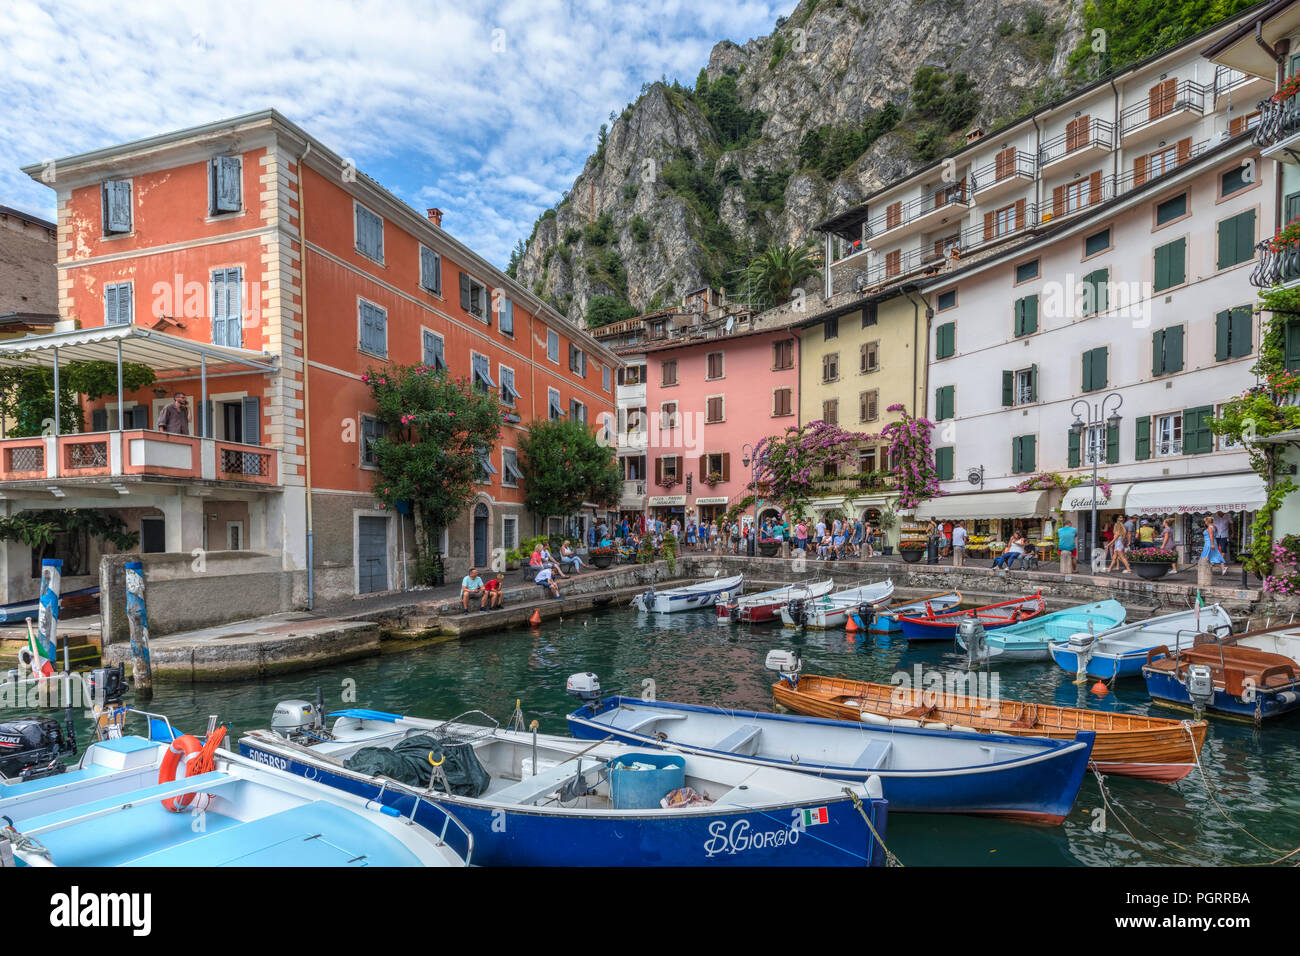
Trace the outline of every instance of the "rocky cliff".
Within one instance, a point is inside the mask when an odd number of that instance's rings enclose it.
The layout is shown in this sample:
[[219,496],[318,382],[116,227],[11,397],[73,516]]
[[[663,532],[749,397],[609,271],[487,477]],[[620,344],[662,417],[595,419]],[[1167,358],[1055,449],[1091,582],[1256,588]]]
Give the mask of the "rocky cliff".
[[802,241],[814,223],[953,148],[971,126],[989,129],[1064,92],[1068,60],[1083,33],[1081,0],[803,0],[769,35],[743,44],[718,43],[693,87],[653,83],[601,133],[600,144],[562,201],[542,216],[513,264],[518,278],[575,320],[599,324],[660,306],[705,283],[726,287],[732,298],[745,298],[743,267],[765,245]]

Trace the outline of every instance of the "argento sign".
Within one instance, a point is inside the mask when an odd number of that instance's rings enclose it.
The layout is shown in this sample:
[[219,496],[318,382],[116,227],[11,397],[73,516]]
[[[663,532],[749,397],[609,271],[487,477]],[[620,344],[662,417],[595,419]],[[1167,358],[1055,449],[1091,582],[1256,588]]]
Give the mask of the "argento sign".
[[651,496],[648,501],[649,506],[653,507],[662,506],[668,506],[685,505],[686,501],[686,495],[681,495],[677,496]]
[[[1062,511],[1092,510],[1093,502],[1094,486],[1073,488],[1065,497],[1062,507]],[[1104,509],[1108,507],[1109,497],[1104,494],[1101,489],[1096,488],[1096,504],[1098,509]]]
[[726,504],[729,499],[725,496],[720,496],[716,497],[697,497],[695,501],[696,505],[707,505]]

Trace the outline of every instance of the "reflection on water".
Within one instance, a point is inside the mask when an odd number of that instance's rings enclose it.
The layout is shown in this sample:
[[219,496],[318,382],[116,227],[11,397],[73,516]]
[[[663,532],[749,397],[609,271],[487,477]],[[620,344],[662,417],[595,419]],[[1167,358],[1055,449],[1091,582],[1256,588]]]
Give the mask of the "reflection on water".
[[[293,697],[312,699],[320,685],[328,707],[352,705],[438,718],[481,708],[505,723],[519,698],[528,718],[538,717],[542,732],[567,733],[564,716],[575,703],[564,694],[565,677],[576,671],[595,671],[607,693],[622,688],[636,694],[646,676],[655,679],[660,699],[770,710],[772,675],[762,668],[767,650],[777,647],[798,648],[807,672],[887,683],[895,669],[957,669],[965,667],[966,653],[949,642],[908,643],[903,638],[783,629],[777,625],[719,626],[709,611],[654,615],[612,609],[518,630],[335,666],[263,682],[198,685],[160,685],[151,709],[165,712],[183,729],[200,730],[213,710],[237,733],[268,725],[275,702]],[[1285,718],[1258,731],[1251,726],[1214,721],[1201,759],[1216,790],[1217,808],[1197,772],[1172,786],[1110,776],[1105,782],[1114,805],[1101,824],[1102,797],[1095,776],[1086,779],[1067,824],[1049,828],[964,816],[892,815],[888,843],[906,864],[1037,865],[1155,865],[1173,863],[1267,862],[1300,845],[1300,718]],[[1144,713],[1152,708],[1140,679],[1122,681],[1102,700],[1072,683],[1073,677],[1049,662],[1005,663],[997,672],[1002,697]],[[1233,825],[1243,826],[1267,847]],[[1155,708],[1157,715],[1180,716]]]

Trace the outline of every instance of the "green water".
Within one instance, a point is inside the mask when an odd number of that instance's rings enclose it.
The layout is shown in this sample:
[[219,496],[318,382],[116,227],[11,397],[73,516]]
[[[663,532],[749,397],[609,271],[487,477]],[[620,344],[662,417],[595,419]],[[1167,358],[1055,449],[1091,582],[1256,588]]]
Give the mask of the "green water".
[[[213,711],[236,734],[268,725],[277,700],[314,697],[319,684],[329,707],[358,706],[441,719],[479,708],[506,724],[518,697],[529,720],[536,716],[544,733],[566,734],[565,715],[576,703],[564,694],[565,677],[574,672],[594,670],[606,692],[640,687],[642,678],[654,678],[659,699],[770,710],[772,674],[762,668],[769,648],[798,647],[807,672],[887,683],[895,668],[962,668],[965,654],[945,641],[909,645],[902,639],[783,629],[779,625],[719,626],[710,611],[645,616],[626,609],[610,609],[524,629],[422,648],[265,681],[199,685],[161,685],[149,709],[166,713],[180,729],[200,732]],[[1171,786],[1110,776],[1105,783],[1113,805],[1100,828],[1094,810],[1103,806],[1099,784],[1090,774],[1065,825],[1051,828],[954,815],[891,815],[888,843],[905,864],[1044,865],[1129,865],[1262,863],[1300,846],[1300,717],[1291,717],[1261,728],[1213,720],[1201,761],[1216,792],[1212,801],[1198,772]],[[1004,664],[998,673],[1002,697],[1139,712],[1152,709],[1141,679],[1120,681],[1105,700],[1079,693],[1070,676],[1050,662]],[[1181,716],[1155,707],[1158,716]]]

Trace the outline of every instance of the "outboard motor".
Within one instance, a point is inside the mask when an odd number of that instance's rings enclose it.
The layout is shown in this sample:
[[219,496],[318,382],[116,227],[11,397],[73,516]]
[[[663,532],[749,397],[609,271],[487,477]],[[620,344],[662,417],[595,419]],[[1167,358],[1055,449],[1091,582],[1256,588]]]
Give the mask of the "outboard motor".
[[986,642],[986,632],[982,623],[976,616],[965,617],[957,626],[957,635],[966,646],[968,653],[968,664],[985,659],[988,655],[988,650]]
[[787,607],[790,618],[794,626],[799,627],[805,627],[807,619],[807,612],[804,598],[793,598],[788,603]]
[[76,751],[76,744],[62,730],[57,720],[46,717],[35,717],[0,722],[0,776],[26,781],[63,773],[67,769],[60,757]]
[[774,671],[793,688],[797,687],[801,668],[801,659],[797,651],[792,650],[777,649],[768,652],[765,662],[765,668]]
[[599,700],[601,695],[600,683],[596,674],[592,672],[581,672],[570,675],[566,682],[566,693],[586,703],[591,703]]
[[716,612],[718,621],[724,623],[737,623],[739,619],[739,600],[734,598],[729,600],[724,597],[716,603]]
[[271,721],[271,729],[274,734],[292,742],[305,742],[322,739],[324,735],[324,719],[322,708],[306,700],[294,699],[279,702],[275,707]]
[[1087,666],[1095,649],[1096,640],[1090,620],[1089,625],[1089,631],[1072,634],[1067,641],[1067,650],[1076,656],[1076,684],[1082,684],[1087,671]]
[[1186,681],[1186,686],[1194,711],[1198,717],[1211,702],[1214,695],[1213,675],[1210,666],[1203,664],[1192,664],[1188,669]]
[[654,606],[655,591],[652,583],[645,592],[633,598],[631,604],[641,610],[648,612],[653,610]]
[[870,603],[864,602],[858,606],[857,613],[857,623],[864,632],[869,630],[875,618],[876,610],[875,605]]
[[91,670],[85,680],[85,688],[91,701],[101,707],[113,706],[121,702],[125,695],[127,687],[124,672],[124,663],[113,667],[100,667]]

